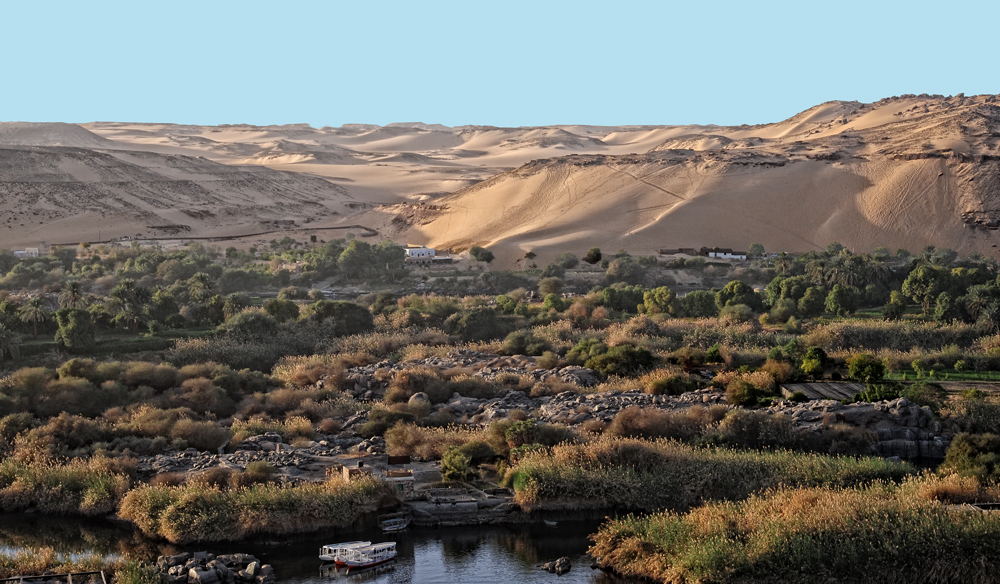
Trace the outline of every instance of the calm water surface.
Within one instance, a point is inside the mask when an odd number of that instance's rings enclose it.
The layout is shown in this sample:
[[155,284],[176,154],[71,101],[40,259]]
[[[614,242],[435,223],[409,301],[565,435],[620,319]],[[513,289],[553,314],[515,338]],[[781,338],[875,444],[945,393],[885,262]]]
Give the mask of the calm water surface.
[[[279,582],[298,584],[361,582],[387,584],[419,583],[423,584],[511,582],[521,584],[549,583],[570,584],[580,583],[605,584],[627,582],[590,569],[591,559],[585,555],[589,543],[587,536],[597,530],[598,521],[561,521],[554,529],[543,524],[444,528],[440,529],[412,528],[399,534],[382,534],[370,520],[367,527],[351,531],[330,531],[318,534],[251,541],[234,544],[208,544],[189,546],[176,546],[147,539],[134,529],[103,521],[15,514],[0,515],[0,546],[9,548],[32,547],[52,547],[63,553],[127,554],[152,560],[159,555],[206,549],[215,553],[243,552],[252,554],[274,566]],[[320,545],[342,540],[397,541],[398,556],[395,563],[366,573],[347,575],[322,565],[317,556]],[[542,571],[538,565],[567,555],[572,561],[572,570],[561,576]]]

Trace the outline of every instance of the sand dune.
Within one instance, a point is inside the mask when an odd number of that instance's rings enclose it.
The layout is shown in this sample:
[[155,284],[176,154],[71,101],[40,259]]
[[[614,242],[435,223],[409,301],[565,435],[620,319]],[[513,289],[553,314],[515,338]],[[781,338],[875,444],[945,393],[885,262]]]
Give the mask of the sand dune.
[[760,125],[608,126],[572,125],[509,128],[405,122],[387,125],[348,124],[341,127],[153,124],[114,122],[75,124],[0,123],[0,227],[0,246],[45,245],[60,236],[81,240],[96,222],[121,235],[148,232],[148,225],[161,222],[188,225],[190,235],[249,233],[273,219],[290,228],[362,224],[378,229],[385,237],[446,247],[494,246],[501,264],[512,265],[529,250],[541,256],[596,246],[648,254],[662,247],[720,246],[743,248],[756,241],[773,250],[804,251],[838,240],[854,248],[945,246],[964,251],[995,252],[1000,213],[1000,174],[997,169],[1000,117],[997,96],[910,96],[871,103],[832,101],[812,107],[781,122]]

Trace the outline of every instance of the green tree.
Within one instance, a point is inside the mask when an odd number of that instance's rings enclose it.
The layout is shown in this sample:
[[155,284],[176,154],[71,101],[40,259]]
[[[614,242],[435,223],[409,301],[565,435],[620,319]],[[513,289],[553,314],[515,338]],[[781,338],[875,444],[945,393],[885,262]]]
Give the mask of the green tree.
[[563,286],[563,280],[557,277],[547,277],[539,280],[538,285],[539,291],[543,294],[558,294],[562,292]]
[[905,312],[907,305],[905,298],[901,292],[895,290],[890,293],[890,297],[883,310],[883,313],[888,320],[896,320],[902,317]]
[[948,292],[942,292],[938,297],[935,304],[934,319],[938,322],[950,322],[960,317],[960,313],[957,304]]
[[28,299],[21,307],[19,311],[19,315],[22,322],[33,324],[33,336],[37,338],[37,332],[38,324],[46,322],[49,318],[49,312],[47,308],[47,304],[43,298],[39,296],[35,296]]
[[556,263],[563,267],[565,269],[570,269],[574,268],[579,264],[579,260],[575,255],[570,252],[566,252],[561,255],[557,258]]
[[764,257],[766,252],[764,246],[759,243],[754,243],[750,245],[748,251],[748,255],[750,258],[757,259]]
[[931,307],[941,292],[949,288],[949,272],[943,268],[930,265],[921,265],[914,269],[903,282],[902,289],[903,294],[920,304],[925,316],[930,314]]
[[720,310],[727,306],[745,304],[753,309],[759,309],[761,303],[754,290],[750,286],[743,282],[738,280],[732,280],[725,287],[716,294],[715,301],[717,306]]
[[642,312],[649,314],[668,314],[672,316],[678,316],[680,309],[676,293],[671,289],[664,286],[645,291],[643,294],[643,299]]
[[478,262],[489,263],[495,259],[493,252],[481,246],[472,246],[469,251],[470,258],[471,258]]
[[862,353],[854,356],[848,360],[849,374],[852,378],[867,384],[870,384],[882,380],[885,375],[885,366],[883,362],[870,354]]
[[55,342],[72,352],[88,351],[96,347],[96,327],[88,311],[76,308],[62,308],[53,314],[58,325],[58,329],[55,335]]
[[228,319],[250,306],[252,304],[249,296],[243,293],[236,292],[226,296],[223,308],[224,317]]
[[337,336],[346,336],[364,333],[374,330],[374,318],[371,312],[363,306],[349,301],[337,301],[319,300],[308,305],[303,314],[304,318],[320,322],[332,319],[334,324],[332,333]]
[[75,280],[69,280],[65,285],[59,297],[60,306],[64,308],[84,308],[87,304],[86,296],[82,282]]
[[298,318],[300,310],[297,304],[290,300],[276,299],[272,299],[264,303],[263,307],[266,313],[275,318],[276,321],[280,323]]
[[611,283],[621,282],[634,285],[641,283],[645,276],[646,271],[641,265],[634,261],[629,257],[619,257],[611,261],[605,273],[607,281]]
[[845,316],[852,313],[857,309],[858,295],[857,289],[852,286],[848,286],[836,283],[827,295],[825,302],[826,311],[841,316]]
[[545,278],[552,277],[560,278],[564,277],[566,269],[559,264],[555,263],[549,263],[543,270],[540,276],[541,278]]
[[481,307],[462,313],[457,313],[449,317],[444,324],[446,332],[459,335],[465,341],[486,341],[504,337],[515,329],[515,324],[510,318],[504,316],[493,309]]
[[623,312],[636,313],[643,304],[645,291],[641,286],[627,286],[615,285],[602,290],[602,304],[607,308]]
[[602,254],[600,248],[595,247],[588,250],[588,251],[582,259],[589,264],[594,265],[602,261]]
[[693,318],[708,318],[716,316],[718,313],[715,294],[710,291],[704,290],[688,292],[683,299],[683,308],[685,316]]
[[827,294],[824,288],[818,287],[809,287],[798,302],[798,310],[801,315],[808,318],[819,316],[824,312]]
[[219,331],[228,337],[238,342],[251,343],[265,343],[272,342],[278,334],[278,323],[273,317],[261,310],[247,310],[237,314],[218,327]]
[[15,361],[20,359],[20,340],[16,333],[8,328],[5,324],[0,323],[0,363],[2,363],[6,355]]

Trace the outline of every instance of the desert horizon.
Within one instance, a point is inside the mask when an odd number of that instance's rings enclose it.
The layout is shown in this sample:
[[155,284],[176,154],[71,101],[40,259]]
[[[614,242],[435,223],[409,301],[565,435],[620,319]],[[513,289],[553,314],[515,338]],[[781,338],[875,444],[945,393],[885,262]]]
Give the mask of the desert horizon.
[[60,123],[0,122],[0,247],[34,247],[126,237],[178,242],[186,238],[230,238],[227,245],[250,246],[282,232],[309,236],[356,224],[355,231],[400,242],[461,250],[476,245],[491,247],[504,267],[520,266],[529,251],[547,260],[567,250],[581,253],[592,246],[652,254],[663,248],[721,247],[743,250],[755,242],[771,251],[806,252],[836,241],[860,252],[882,245],[916,250],[931,244],[967,253],[990,253],[996,246],[1000,209],[992,191],[998,180],[996,163],[1000,114],[996,95],[902,95],[871,103],[828,101],[776,123],[753,125],[616,126],[560,125],[537,127],[449,126],[424,123],[259,126],[243,124],[213,126],[120,122]]

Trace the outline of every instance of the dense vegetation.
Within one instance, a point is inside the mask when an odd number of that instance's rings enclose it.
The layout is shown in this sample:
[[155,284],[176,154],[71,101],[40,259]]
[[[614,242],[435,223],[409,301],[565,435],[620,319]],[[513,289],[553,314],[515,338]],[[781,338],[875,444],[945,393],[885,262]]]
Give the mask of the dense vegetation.
[[[519,271],[486,270],[494,255],[486,248],[469,249],[469,265],[410,269],[392,241],[373,245],[359,240],[299,243],[287,237],[263,249],[221,250],[195,244],[173,251],[140,246],[57,248],[47,257],[21,260],[0,251],[0,357],[8,373],[0,382],[0,509],[93,515],[118,512],[150,534],[177,542],[219,540],[345,525],[387,496],[376,482],[283,485],[269,468],[157,477],[150,484],[136,478],[134,458],[193,447],[201,451],[231,450],[249,437],[275,431],[292,447],[331,435],[384,440],[388,452],[440,460],[444,481],[490,481],[511,486],[524,507],[599,507],[656,512],[668,509],[693,515],[658,515],[611,524],[601,536],[627,550],[668,528],[682,535],[705,508],[737,516],[800,497],[828,500],[876,531],[895,525],[874,520],[858,501],[951,534],[961,546],[967,536],[933,503],[914,494],[912,467],[864,457],[876,438],[870,431],[830,421],[802,433],[788,417],[753,410],[773,404],[784,382],[851,378],[868,386],[854,400],[877,401],[904,397],[932,409],[939,423],[959,432],[939,473],[992,485],[1000,478],[1000,402],[989,391],[947,395],[938,381],[990,379],[1000,372],[1000,281],[996,261],[937,249],[856,254],[834,243],[825,251],[770,255],[755,246],[753,261],[739,265],[697,258],[658,259],[592,250]],[[516,390],[532,397],[639,390],[654,395],[676,395],[698,389],[715,390],[729,404],[670,412],[653,408],[622,410],[609,424],[596,420],[573,426],[540,422],[538,412],[517,410],[491,423],[448,407],[454,396],[487,400]],[[526,355],[542,371],[580,365],[593,371],[598,383],[590,388],[523,370],[487,375],[462,367],[443,369],[427,365],[458,350],[479,355]],[[727,557],[690,559],[703,540],[676,536],[658,559],[688,580],[752,577],[758,565],[781,571],[782,559],[764,559],[719,575]],[[371,396],[355,390],[361,370],[383,388]],[[358,292],[352,301],[328,300],[319,285]],[[768,533],[799,533],[776,516]],[[789,556],[812,566],[806,543]],[[341,423],[359,413],[364,421],[344,431]],[[816,559],[819,573],[843,574]],[[705,538],[736,537],[722,527]],[[605,555],[622,567],[626,553]],[[754,542],[755,527],[738,535]],[[645,566],[634,573],[667,574]],[[871,557],[845,549],[856,561]]]

